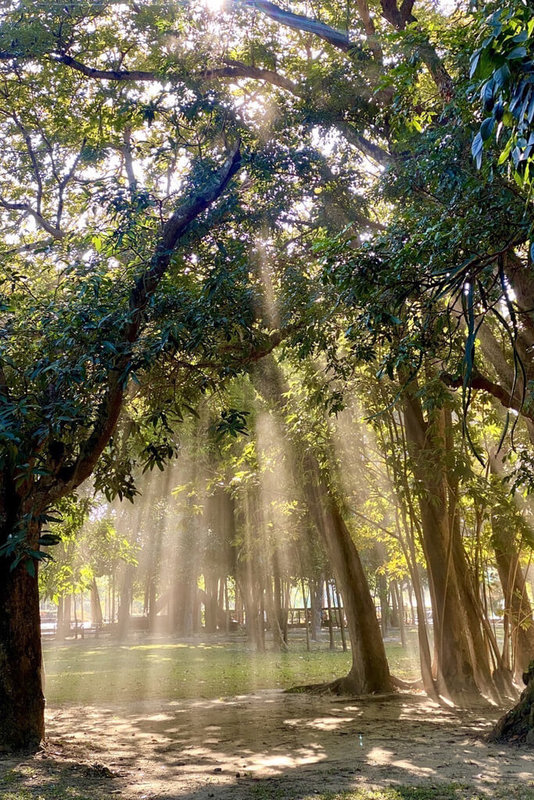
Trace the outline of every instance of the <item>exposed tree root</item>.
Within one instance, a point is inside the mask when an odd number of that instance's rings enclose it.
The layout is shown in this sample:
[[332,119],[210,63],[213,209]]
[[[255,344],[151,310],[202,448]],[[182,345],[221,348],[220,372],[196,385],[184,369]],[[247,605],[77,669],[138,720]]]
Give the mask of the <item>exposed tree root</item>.
[[534,746],[534,660],[529,665],[528,671],[522,675],[526,687],[515,706],[501,717],[488,737],[488,741],[507,742]]
[[406,681],[402,679],[392,675],[391,680],[394,686],[398,689],[414,691],[419,690],[424,690],[424,684],[421,678],[415,681]]
[[355,697],[379,695],[382,697],[395,696],[395,690],[386,690],[380,693],[374,692],[358,691],[354,681],[350,676],[344,676],[331,682],[314,684],[301,685],[285,690],[286,693],[307,693],[320,695],[351,696]]

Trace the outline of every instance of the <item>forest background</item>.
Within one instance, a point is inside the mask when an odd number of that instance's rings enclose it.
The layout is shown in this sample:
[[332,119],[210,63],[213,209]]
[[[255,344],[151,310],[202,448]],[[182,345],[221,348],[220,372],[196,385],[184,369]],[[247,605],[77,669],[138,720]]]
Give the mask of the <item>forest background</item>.
[[[4,4],[0,32],[1,107],[2,327],[0,362],[0,548],[0,707],[0,739],[5,747],[35,747],[44,735],[38,576],[44,592],[57,597],[91,587],[112,561],[122,561],[120,618],[126,624],[136,579],[148,585],[146,609],[153,616],[165,591],[172,629],[186,632],[198,575],[202,574],[212,626],[228,576],[238,585],[252,637],[261,646],[260,616],[268,619],[283,647],[284,586],[298,578],[304,594],[323,577],[334,577],[346,612],[353,666],[330,688],[360,694],[394,689],[369,583],[390,587],[400,608],[399,580],[409,581],[417,613],[422,682],[427,693],[465,704],[476,697],[511,698],[534,653],[534,631],[527,579],[532,539],[532,347],[534,343],[531,176],[534,106],[531,8],[527,2],[446,8],[426,3],[325,3],[288,9],[260,0],[220,7],[187,4],[82,2]],[[150,525],[138,526],[119,505],[107,516],[103,499],[132,499],[148,487]],[[512,720],[511,735],[531,741],[532,680]],[[181,538],[159,523],[167,502],[177,504]],[[145,477],[179,456],[179,482]],[[431,595],[433,640],[429,639],[422,586]],[[492,627],[492,597],[502,616],[502,637]],[[145,535],[150,541],[148,561],[135,568]],[[168,566],[166,584],[155,577],[162,562]]]

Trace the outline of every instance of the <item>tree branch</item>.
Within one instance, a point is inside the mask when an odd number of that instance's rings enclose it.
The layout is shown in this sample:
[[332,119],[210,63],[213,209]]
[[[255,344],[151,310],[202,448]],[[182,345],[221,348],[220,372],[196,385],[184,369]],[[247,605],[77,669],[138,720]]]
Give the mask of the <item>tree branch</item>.
[[111,70],[97,69],[87,66],[76,59],[66,54],[60,54],[54,57],[59,62],[64,64],[91,78],[95,79],[128,82],[142,82],[167,81],[169,78],[151,71],[133,70],[126,70],[122,69],[116,70]]
[[[425,35],[423,43],[417,47],[417,53],[429,71],[441,95],[446,102],[450,101],[454,95],[454,85],[451,77],[434,47]],[[403,31],[408,23],[417,21],[412,12],[415,0],[404,0],[398,8],[396,0],[381,0],[382,15],[396,30]]]
[[376,34],[376,28],[373,20],[370,14],[370,10],[367,0],[357,0],[357,9],[366,34],[369,47],[378,65],[383,65],[383,53],[382,48]]
[[350,40],[347,33],[338,30],[326,24],[303,15],[283,10],[278,6],[268,0],[233,0],[237,3],[242,2],[248,6],[252,6],[282,25],[299,31],[313,34],[326,41],[333,46],[345,52],[362,52],[361,46]]
[[348,142],[354,146],[359,150],[367,157],[380,165],[385,167],[390,165],[393,161],[392,155],[386,150],[379,145],[372,142],[364,136],[356,131],[347,121],[342,118],[333,117],[331,121],[341,132]]
[[72,491],[91,475],[102,452],[113,434],[121,411],[128,382],[131,347],[138,339],[145,319],[146,308],[166,272],[179,241],[188,231],[192,223],[223,194],[233,176],[240,169],[241,157],[238,143],[223,166],[199,192],[179,206],[163,227],[160,239],[149,266],[135,283],[130,294],[129,306],[130,310],[129,321],[124,325],[121,335],[115,345],[122,351],[115,359],[110,368],[107,389],[98,409],[92,431],[81,448],[76,463],[62,467],[49,483],[45,478],[40,491],[55,500]]
[[[226,66],[207,70],[192,76],[198,80],[232,79],[247,78],[265,81],[295,94],[297,86],[288,79],[272,70],[250,66],[238,61],[224,59]],[[95,69],[66,54],[56,56],[56,60],[92,79],[101,80],[108,80],[118,82],[169,82],[174,84],[183,81],[173,76],[152,71],[118,69],[118,70]]]
[[[481,390],[496,398],[505,408],[516,410],[529,419],[534,421],[534,413],[525,408],[520,399],[516,396],[512,397],[508,391],[502,386],[489,379],[477,371],[473,371],[470,378],[469,385],[476,390]],[[463,386],[463,376],[454,376],[449,373],[444,372],[440,374],[440,380],[446,385],[451,388],[459,388]]]
[[53,225],[44,218],[39,212],[34,209],[27,203],[18,203],[10,202],[0,198],[0,206],[7,210],[21,211],[25,213],[30,214],[41,227],[56,240],[64,239],[65,234],[63,231]]
[[[204,80],[249,78],[255,80],[262,80],[292,93],[298,96],[302,95],[297,85],[284,76],[271,70],[252,66],[229,59],[225,61],[226,66],[206,70],[195,77]],[[148,82],[176,82],[172,76],[145,71],[135,70],[110,70],[94,69],[67,55],[59,55],[57,60],[93,79],[129,82],[141,81]],[[382,165],[389,164],[392,159],[390,154],[385,150],[357,132],[344,120],[336,118],[334,121],[349,141],[369,158]],[[271,3],[267,3],[262,0],[256,1],[262,3],[262,9],[266,5],[278,8]],[[299,19],[301,15],[291,15]]]
[[224,63],[228,66],[217,68],[209,69],[200,74],[201,78],[207,80],[226,78],[247,78],[265,81],[288,91],[294,94],[298,94],[298,89],[296,85],[287,78],[274,71],[247,65],[241,62],[225,58]]

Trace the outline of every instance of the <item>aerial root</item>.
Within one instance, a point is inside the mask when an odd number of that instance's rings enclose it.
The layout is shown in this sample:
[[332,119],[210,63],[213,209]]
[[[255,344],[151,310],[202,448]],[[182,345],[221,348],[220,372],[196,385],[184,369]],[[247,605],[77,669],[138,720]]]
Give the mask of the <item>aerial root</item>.
[[[295,686],[285,690],[285,693],[293,694],[306,693],[318,695],[350,696],[355,697],[371,697],[378,696],[382,697],[395,696],[396,692],[395,689],[384,690],[383,692],[371,692],[358,690],[353,679],[349,676],[344,676],[331,682],[311,684]],[[392,679],[393,685],[397,688],[396,681],[401,679]],[[406,684],[406,687],[411,688],[412,684]]]

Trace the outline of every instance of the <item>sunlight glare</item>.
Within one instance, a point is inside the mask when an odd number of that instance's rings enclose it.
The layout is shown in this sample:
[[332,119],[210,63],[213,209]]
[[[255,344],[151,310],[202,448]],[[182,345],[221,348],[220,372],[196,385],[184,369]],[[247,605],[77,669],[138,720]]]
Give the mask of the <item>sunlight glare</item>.
[[210,13],[214,14],[223,10],[227,0],[202,0],[203,4]]

